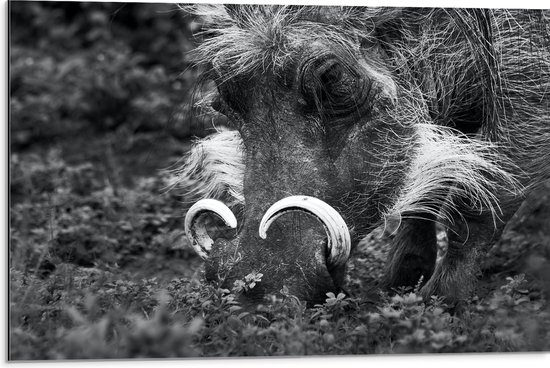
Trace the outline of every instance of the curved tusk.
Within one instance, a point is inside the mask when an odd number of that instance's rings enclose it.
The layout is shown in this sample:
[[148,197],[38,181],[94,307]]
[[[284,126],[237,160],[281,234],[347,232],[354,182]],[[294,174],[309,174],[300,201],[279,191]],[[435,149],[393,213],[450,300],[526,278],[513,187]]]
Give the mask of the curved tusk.
[[190,208],[185,217],[185,232],[193,247],[193,248],[201,258],[206,259],[214,241],[208,234],[204,225],[204,217],[213,213],[223,220],[226,225],[231,228],[237,228],[237,220],[232,211],[223,203],[217,200],[211,199],[204,199],[198,201]]
[[332,266],[343,266],[349,257],[351,246],[351,239],[347,225],[339,213],[332,207],[323,201],[314,197],[306,196],[290,196],[276,202],[265,213],[260,223],[259,230],[259,235],[262,239],[266,239],[268,229],[275,220],[284,214],[295,211],[305,212],[313,215],[319,219],[325,228],[328,240],[328,246],[330,253],[328,262]]

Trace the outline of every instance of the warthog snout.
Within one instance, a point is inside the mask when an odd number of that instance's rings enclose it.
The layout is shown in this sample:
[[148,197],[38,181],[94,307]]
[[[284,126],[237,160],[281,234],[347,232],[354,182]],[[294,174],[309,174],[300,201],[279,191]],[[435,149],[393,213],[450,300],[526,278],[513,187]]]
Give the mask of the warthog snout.
[[[253,288],[244,287],[244,296],[253,300],[261,299],[266,293],[276,293],[284,286],[307,301],[322,301],[326,290],[334,290],[341,286],[343,270],[351,249],[351,238],[346,224],[338,212],[328,204],[316,198],[307,196],[292,196],[279,200],[266,210],[260,221],[255,221],[257,231],[240,230],[232,239],[212,239],[208,233],[204,220],[206,216],[214,215],[220,218],[228,228],[238,229],[237,219],[230,209],[221,202],[213,199],[200,200],[191,207],[185,218],[185,227],[186,233],[194,249],[207,263],[207,278],[213,281],[220,281],[223,287],[230,289],[247,280],[247,276],[253,274],[263,274],[262,278],[256,282]],[[256,251],[249,252],[241,243],[256,244]],[[310,283],[313,275],[316,282]]]

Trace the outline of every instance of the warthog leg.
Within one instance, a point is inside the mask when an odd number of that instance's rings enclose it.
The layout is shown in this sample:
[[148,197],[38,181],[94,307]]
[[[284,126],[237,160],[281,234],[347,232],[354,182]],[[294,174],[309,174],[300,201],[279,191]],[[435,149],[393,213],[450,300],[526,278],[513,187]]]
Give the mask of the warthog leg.
[[433,295],[445,296],[446,304],[452,305],[460,301],[466,300],[474,290],[477,279],[481,274],[480,264],[491,246],[499,239],[507,221],[514,212],[516,207],[511,207],[508,212],[502,213],[501,220],[495,220],[491,214],[480,214],[476,216],[467,216],[450,225],[448,231],[448,244],[446,253],[437,264],[432,276],[421,290],[421,294],[425,299]]
[[422,277],[424,282],[428,281],[433,273],[437,255],[437,244],[435,224],[432,220],[417,218],[419,219],[403,219],[400,229],[391,243],[391,248],[389,252],[382,285],[387,288],[393,288],[401,286],[415,286]]

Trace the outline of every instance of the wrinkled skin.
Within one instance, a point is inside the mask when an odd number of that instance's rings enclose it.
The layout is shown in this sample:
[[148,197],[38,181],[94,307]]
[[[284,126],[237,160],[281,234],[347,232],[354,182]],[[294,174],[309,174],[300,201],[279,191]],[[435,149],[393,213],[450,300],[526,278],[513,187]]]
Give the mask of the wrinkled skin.
[[[212,65],[210,72],[217,84],[218,94],[211,107],[229,118],[241,137],[245,167],[243,182],[244,208],[239,217],[238,235],[233,239],[216,239],[206,263],[206,277],[228,288],[252,272],[261,272],[264,276],[255,287],[242,295],[242,302],[252,305],[259,302],[266,293],[277,293],[285,284],[291,293],[311,304],[323,302],[326,292],[340,290],[346,267],[334,267],[327,263],[326,237],[322,226],[314,217],[305,214],[291,213],[279,218],[270,229],[266,241],[258,236],[258,226],[265,211],[278,200],[293,195],[306,195],[321,199],[337,210],[347,223],[354,243],[380,223],[383,210],[392,206],[404,186],[420,141],[416,136],[415,123],[423,122],[452,127],[465,134],[480,132],[487,137],[498,137],[498,129],[487,122],[484,105],[471,105],[466,99],[482,101],[485,91],[472,89],[470,95],[453,95],[454,110],[446,106],[438,96],[451,96],[454,85],[445,86],[434,96],[422,98],[412,92],[414,85],[423,88],[441,77],[431,75],[420,65],[416,79],[400,71],[396,60],[380,41],[357,41],[351,33],[347,42],[357,48],[342,50],[342,44],[322,35],[306,37],[289,27],[275,46],[292,56],[289,60],[246,75],[228,72],[229,65]],[[423,277],[422,295],[440,294],[452,301],[464,298],[473,287],[479,259],[500,234],[506,221],[521,202],[522,197],[501,193],[499,220],[495,222],[493,212],[487,209],[479,211],[469,198],[456,198],[453,203],[454,218],[443,220],[450,230],[448,251],[441,263],[435,264],[437,252],[434,222],[438,220],[433,213],[414,212],[404,213],[391,248],[383,284],[387,287],[415,284]],[[522,167],[526,157],[505,151],[500,153]],[[448,192],[461,185],[448,180]],[[535,175],[521,184],[539,180]],[[467,74],[484,73],[473,68]]]

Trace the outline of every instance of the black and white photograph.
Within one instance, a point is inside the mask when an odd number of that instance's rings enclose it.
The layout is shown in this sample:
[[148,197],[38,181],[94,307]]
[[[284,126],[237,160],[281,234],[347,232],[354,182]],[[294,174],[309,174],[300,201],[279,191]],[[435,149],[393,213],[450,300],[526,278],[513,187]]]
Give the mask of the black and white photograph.
[[7,302],[7,361],[211,360],[216,365],[233,358],[303,357],[362,357],[363,366],[376,356],[433,356],[444,352],[448,358],[468,354],[550,353],[550,6],[465,7],[352,3],[202,3],[39,1],[7,1]]

